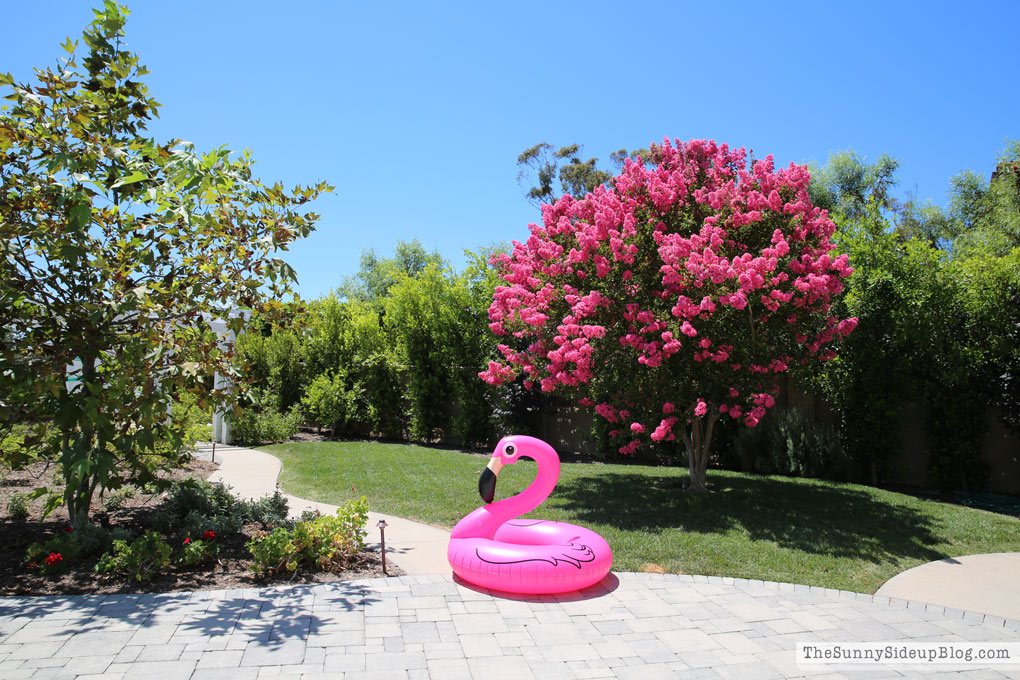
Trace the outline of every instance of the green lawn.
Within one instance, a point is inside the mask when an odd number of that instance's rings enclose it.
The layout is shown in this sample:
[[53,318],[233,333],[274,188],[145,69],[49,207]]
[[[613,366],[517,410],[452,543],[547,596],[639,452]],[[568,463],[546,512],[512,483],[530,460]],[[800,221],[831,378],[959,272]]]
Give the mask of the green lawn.
[[[975,553],[1020,551],[1020,520],[975,509],[934,502],[859,485],[709,470],[709,494],[691,495],[681,492],[686,469],[645,466],[563,463],[560,482],[548,500],[530,516],[585,525],[606,537],[614,553],[614,571],[643,571],[656,564],[667,572],[730,576],[808,584],[871,593],[893,575],[927,561]],[[408,445],[363,442],[283,443],[261,448],[284,461],[281,483],[286,492],[335,505],[365,494],[371,509],[448,528],[481,503],[476,482],[489,457]],[[531,460],[503,468],[497,488],[497,499],[513,495],[529,484],[536,469]]]

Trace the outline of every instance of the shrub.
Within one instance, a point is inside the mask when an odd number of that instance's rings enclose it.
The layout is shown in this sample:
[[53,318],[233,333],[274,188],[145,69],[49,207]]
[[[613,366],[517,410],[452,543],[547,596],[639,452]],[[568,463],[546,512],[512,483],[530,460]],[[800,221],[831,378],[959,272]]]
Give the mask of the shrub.
[[82,556],[98,555],[109,550],[113,540],[111,532],[98,524],[87,523],[81,525],[72,532],[67,532],[65,535],[72,537],[77,543],[80,548]]
[[267,495],[258,499],[241,501],[244,507],[244,516],[246,522],[258,523],[268,527],[280,526],[286,523],[289,512],[289,506],[286,497],[276,490],[271,496]]
[[254,500],[241,499],[231,492],[230,487],[202,480],[189,479],[182,482],[175,482],[149,521],[150,528],[168,534],[176,534],[183,537],[201,535],[207,531],[228,535],[239,533],[244,523],[256,523],[269,527],[280,525],[286,522],[289,509],[286,498],[279,492]]
[[7,512],[12,521],[23,521],[28,518],[29,512],[28,495],[20,492],[16,492],[9,498],[7,506]]
[[849,479],[852,470],[850,460],[843,451],[838,434],[835,429],[819,423],[801,409],[793,408],[769,413],[757,428],[746,428],[739,431],[732,442],[743,471],[792,476],[819,477],[840,480]]
[[296,434],[301,424],[301,416],[299,410],[296,406],[284,414],[271,408],[259,411],[252,407],[243,410],[240,416],[230,424],[233,438],[240,444],[254,445],[275,442],[286,441]]
[[95,568],[98,573],[106,575],[119,575],[132,578],[141,583],[149,580],[170,565],[171,547],[161,535],[153,531],[148,531],[130,543],[123,540],[117,540],[113,542],[112,552],[104,553]]
[[149,522],[150,528],[165,533],[175,533],[182,536],[199,535],[208,529],[224,534],[238,533],[243,523],[243,508],[241,500],[229,492],[229,487],[201,480],[188,479],[184,481],[174,483]]
[[350,500],[332,516],[322,516],[310,521],[298,523],[294,530],[294,542],[301,556],[302,563],[326,571],[336,571],[344,568],[363,547],[365,533],[363,529],[367,520],[368,504],[363,496],[358,501]]
[[182,392],[171,406],[171,418],[180,424],[180,428],[183,433],[184,445],[189,448],[193,446],[196,441],[211,441],[211,429],[212,409],[207,406],[200,406],[195,395],[189,392]]
[[363,547],[365,534],[364,526],[367,521],[368,505],[366,499],[350,500],[332,516],[315,516],[298,522],[292,530],[281,527],[270,533],[262,533],[248,541],[247,546],[253,558],[250,570],[260,577],[274,576],[303,567],[327,571],[338,571],[346,567]]
[[319,375],[306,387],[301,400],[301,406],[308,421],[314,424],[320,429],[325,428],[331,430],[335,434],[337,429],[346,427],[354,418],[356,413],[357,390],[348,388],[346,376],[339,371],[333,374],[327,373]]
[[14,469],[19,469],[38,460],[40,455],[39,442],[45,439],[46,432],[50,429],[46,424],[29,425],[23,423],[5,424],[0,424],[0,461]]
[[110,532],[110,539],[111,543],[118,540],[131,542],[136,536],[136,532],[130,529],[122,527],[115,527]]

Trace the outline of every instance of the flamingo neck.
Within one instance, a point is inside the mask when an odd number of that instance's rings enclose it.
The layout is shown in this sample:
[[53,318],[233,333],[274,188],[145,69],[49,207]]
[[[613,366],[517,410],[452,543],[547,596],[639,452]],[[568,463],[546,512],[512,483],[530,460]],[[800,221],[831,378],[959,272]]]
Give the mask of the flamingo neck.
[[535,478],[525,490],[514,496],[478,508],[460,521],[450,537],[454,538],[492,538],[501,525],[508,521],[528,513],[545,501],[555,487],[560,474],[560,461],[556,455],[540,449],[523,457],[532,457],[537,462],[537,473]]
[[491,513],[498,518],[498,522],[493,529],[494,532],[502,523],[528,513],[543,503],[554,489],[558,481],[560,470],[560,462],[558,457],[550,456],[543,451],[537,451],[534,456],[537,466],[537,473],[535,478],[525,490],[514,496],[494,503],[489,506]]

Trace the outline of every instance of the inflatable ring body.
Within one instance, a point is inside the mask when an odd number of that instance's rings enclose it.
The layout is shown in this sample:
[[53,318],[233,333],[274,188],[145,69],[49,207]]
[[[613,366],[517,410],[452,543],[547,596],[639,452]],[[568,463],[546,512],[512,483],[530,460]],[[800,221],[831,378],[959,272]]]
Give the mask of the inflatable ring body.
[[540,520],[512,520],[501,525],[492,539],[480,538],[450,539],[448,558],[454,573],[466,581],[491,589],[522,594],[542,594],[566,592],[582,589],[601,581],[610,571],[612,554],[606,541],[598,533],[572,524]]

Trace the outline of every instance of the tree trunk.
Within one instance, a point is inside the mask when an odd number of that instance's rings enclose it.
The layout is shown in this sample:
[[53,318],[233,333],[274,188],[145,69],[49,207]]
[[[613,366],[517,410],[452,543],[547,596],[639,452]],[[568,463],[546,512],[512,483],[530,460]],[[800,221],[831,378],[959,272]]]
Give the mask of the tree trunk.
[[[91,501],[96,487],[97,477],[91,459],[93,450],[97,447],[105,446],[104,442],[98,440],[97,434],[88,417],[83,417],[79,420],[77,441],[65,440],[62,463],[65,485],[63,496],[70,523],[75,529],[88,522]],[[82,368],[77,390],[87,394],[96,372],[96,361],[95,357],[81,356]]]
[[716,413],[707,418],[697,417],[692,420],[690,433],[684,433],[683,438],[688,454],[690,482],[686,490],[690,492],[707,492],[706,474],[714,425],[720,414]]

